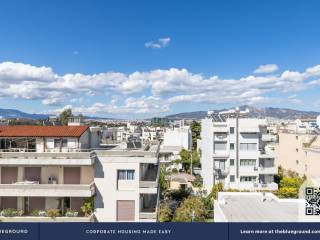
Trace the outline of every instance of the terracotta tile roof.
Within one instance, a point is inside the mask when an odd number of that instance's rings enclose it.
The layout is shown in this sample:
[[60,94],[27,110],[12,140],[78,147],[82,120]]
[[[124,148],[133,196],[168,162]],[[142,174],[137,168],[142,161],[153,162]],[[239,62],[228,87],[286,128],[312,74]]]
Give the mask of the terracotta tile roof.
[[23,125],[17,125],[13,126],[0,126],[0,137],[79,137],[90,127],[88,126],[43,126]]

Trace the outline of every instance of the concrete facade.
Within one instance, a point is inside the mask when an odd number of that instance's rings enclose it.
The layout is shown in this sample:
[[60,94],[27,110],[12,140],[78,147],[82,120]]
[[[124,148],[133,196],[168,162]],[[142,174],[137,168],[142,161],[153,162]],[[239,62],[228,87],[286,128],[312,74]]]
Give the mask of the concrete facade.
[[239,118],[228,118],[223,121],[216,121],[210,118],[202,119],[201,126],[201,140],[200,144],[201,156],[201,174],[204,180],[204,186],[209,192],[215,183],[222,183],[225,189],[233,188],[234,189],[245,189],[249,190],[264,189],[272,190],[277,189],[277,185],[273,181],[273,177],[277,172],[277,168],[275,164],[275,155],[272,147],[268,146],[269,140],[264,139],[267,134],[266,120],[259,119]]

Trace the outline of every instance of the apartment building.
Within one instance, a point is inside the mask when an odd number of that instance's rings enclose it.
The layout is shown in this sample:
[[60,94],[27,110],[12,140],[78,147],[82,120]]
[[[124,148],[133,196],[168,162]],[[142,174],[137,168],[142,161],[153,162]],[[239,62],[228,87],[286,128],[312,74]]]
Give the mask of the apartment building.
[[[100,142],[101,136],[100,128],[84,126],[0,126],[0,211],[10,209],[19,210],[21,216],[8,217],[0,216],[1,221],[95,221],[156,221],[156,214],[158,190],[158,146],[151,146],[148,151],[136,150],[101,148]],[[81,207],[88,198],[94,198],[95,205],[94,212],[91,216],[84,216]],[[46,210],[57,209],[64,215],[53,219],[46,216]],[[78,213],[74,216],[64,216],[69,208]],[[41,211],[40,215],[34,216],[36,211]]]
[[[88,126],[0,126],[0,175],[0,209],[14,209],[21,210],[26,214],[30,214],[36,210],[60,209],[62,211],[69,209],[73,209],[81,215],[81,207],[85,198],[93,196],[95,193],[93,173],[94,173],[94,156],[88,152],[80,152],[89,148],[95,142],[94,137],[99,135],[91,132]],[[81,218],[82,221],[89,221],[90,219]]]
[[276,139],[267,131],[267,124],[266,120],[262,119],[245,118],[239,110],[215,114],[211,113],[208,118],[201,120],[201,140],[200,144],[201,154],[201,174],[204,180],[204,185],[208,192],[215,183],[222,183],[225,189],[241,189],[254,190],[267,189],[272,190],[277,189],[277,184],[274,183],[274,175],[278,173],[275,161],[274,147],[271,143]]
[[320,166],[319,162],[320,158],[320,136],[318,132],[305,132],[297,131],[289,129],[283,129],[278,132],[279,138],[279,143],[276,150],[278,156],[277,161],[277,165],[281,165],[285,170],[290,170],[294,171],[298,173],[302,176],[305,175],[309,178],[320,178]]
[[179,146],[187,150],[191,150],[192,140],[192,135],[191,130],[189,126],[182,126],[178,128],[165,129],[167,130],[164,133],[163,142],[163,146],[174,146],[178,147]]
[[157,217],[158,189],[159,168],[158,167],[158,146],[152,146],[148,151],[138,150],[133,150],[129,151],[123,150],[96,151],[97,157],[95,177],[94,180],[97,192],[95,200],[95,215],[98,221],[104,221],[108,222],[121,221],[150,222],[155,222]]

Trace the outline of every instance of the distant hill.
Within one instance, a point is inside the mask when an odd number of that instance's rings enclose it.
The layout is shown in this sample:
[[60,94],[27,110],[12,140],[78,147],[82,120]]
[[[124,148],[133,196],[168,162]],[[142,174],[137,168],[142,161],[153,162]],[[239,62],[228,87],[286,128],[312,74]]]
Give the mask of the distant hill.
[[[52,114],[32,114],[28,113],[13,109],[0,109],[0,118],[7,118],[5,119],[14,118],[25,119],[40,120],[49,118],[51,116],[55,116]],[[85,116],[84,118],[88,120],[110,120],[114,118],[97,117],[93,116]]]
[[[310,111],[304,111],[285,108],[272,108],[274,107],[259,108],[246,105],[239,106],[240,110],[244,110],[248,108],[250,112],[249,112],[248,116],[250,117],[254,117],[263,118],[269,117],[281,119],[289,119],[308,118],[312,118],[317,116],[320,115],[320,112]],[[167,118],[172,119],[202,119],[206,117],[207,115],[207,111],[198,111],[194,112],[187,112],[169,115],[168,114]],[[233,108],[228,108],[230,109],[225,109],[213,110],[217,112],[228,110]]]
[[0,109],[0,118],[18,118],[38,120],[39,119],[46,119],[51,115],[47,114],[31,114],[23,112],[18,110],[12,109]]

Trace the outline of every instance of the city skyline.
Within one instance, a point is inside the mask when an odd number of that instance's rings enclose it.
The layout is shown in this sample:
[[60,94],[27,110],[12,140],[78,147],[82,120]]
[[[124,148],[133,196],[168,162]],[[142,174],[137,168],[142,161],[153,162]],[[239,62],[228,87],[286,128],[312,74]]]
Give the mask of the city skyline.
[[319,56],[320,50],[317,44],[320,38],[316,23],[320,20],[316,10],[319,5],[316,1],[292,3],[288,1],[279,2],[257,3],[250,1],[203,2],[202,6],[193,1],[188,3],[164,1],[155,8],[153,4],[143,1],[133,3],[129,1],[96,1],[93,5],[85,1],[67,3],[60,1],[42,3],[38,1],[19,3],[21,8],[14,8],[15,1],[2,1],[0,13],[0,48],[0,108],[9,108],[31,113],[57,113],[67,107],[72,107],[75,113],[104,117],[127,118],[142,118],[202,110],[227,108],[247,104],[262,107],[268,106],[320,111],[320,73]]

